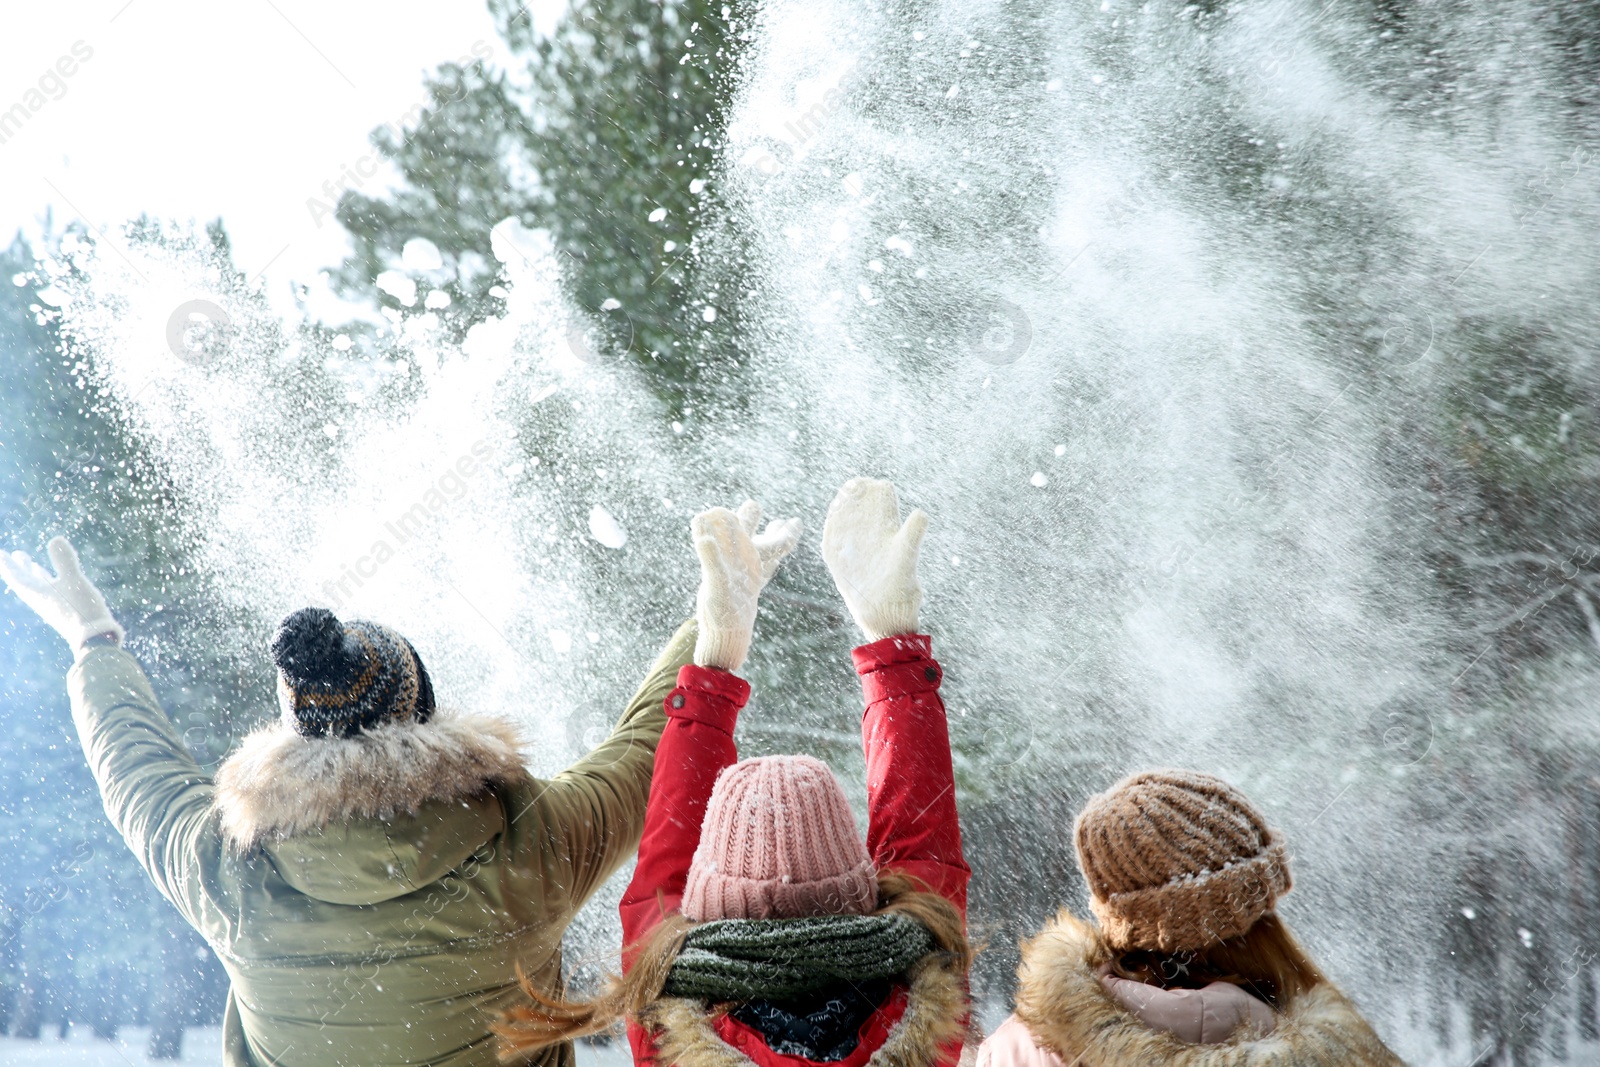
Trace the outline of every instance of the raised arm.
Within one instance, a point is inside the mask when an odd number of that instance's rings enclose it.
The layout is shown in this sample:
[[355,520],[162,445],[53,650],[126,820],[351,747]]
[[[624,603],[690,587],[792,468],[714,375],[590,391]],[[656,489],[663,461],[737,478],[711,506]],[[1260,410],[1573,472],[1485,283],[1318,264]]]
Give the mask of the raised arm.
[[[692,539],[703,570],[696,606],[700,632],[693,663],[682,668],[666,704],[667,725],[658,748],[637,868],[619,906],[624,936],[623,970],[632,968],[634,947],[668,915],[678,912],[708,803],[718,775],[738,759],[733,734],[738,714],[749,696],[749,685],[733,673],[741,667],[750,647],[760,592],[798,541],[801,529],[798,519],[775,521],[760,531],[761,509],[747,501],[736,513],[718,507],[697,515],[691,522]],[[628,1033],[636,1064],[654,1061],[650,1037],[639,1025],[629,1022]]]
[[946,715],[938,690],[944,674],[931,655],[931,638],[915,634],[889,638],[856,648],[853,655],[867,702],[861,730],[866,759],[869,813],[868,850],[880,870],[906,872],[951,901],[965,916],[970,869],[964,860]]
[[204,901],[202,870],[219,857],[222,844],[209,819],[213,782],[192,757],[164,712],[138,663],[119,647],[124,630],[112,617],[100,592],[83,576],[76,552],[64,538],[56,537],[48,545],[54,576],[23,553],[0,554],[0,572],[11,589],[72,645],[76,662],[67,676],[74,721],[107,815],[163,895],[194,924]]
[[868,849],[880,870],[908,873],[953,902],[964,915],[970,871],[963,858],[946,715],[938,690],[944,673],[931,654],[931,638],[917,633],[922,592],[916,571],[921,539],[929,522],[922,510],[913,511],[902,526],[895,488],[887,481],[855,478],[843,486],[831,506],[823,537],[823,554],[843,598],[868,642],[852,653],[867,703],[862,723],[869,803]]
[[[749,695],[748,683],[726,671],[688,664],[678,671],[677,686],[666,699],[667,724],[654,758],[655,771],[644,821],[644,832],[634,875],[620,902],[624,946],[636,945],[666,916],[679,909],[692,856],[697,847],[706,807],[718,774],[738,759],[733,734],[737,718]],[[625,969],[631,965],[631,954],[624,956]]]
[[162,894],[194,925],[200,926],[206,895],[201,872],[219,860],[223,846],[210,817],[214,782],[191,755],[163,710],[136,659],[118,647],[89,648],[67,675],[72,711],[79,738],[109,819]]
[[703,574],[696,601],[699,632],[693,663],[678,671],[677,686],[666,700],[667,726],[657,752],[638,865],[620,905],[625,945],[632,946],[679,906],[706,807],[717,775],[738,758],[732,735],[737,717],[749,694],[749,685],[732,673],[742,667],[751,643],[760,592],[798,541],[802,525],[795,519],[774,521],[761,531],[761,511],[754,502],[746,502],[737,513],[718,507],[694,516],[690,531]]
[[550,780],[529,782],[530,796],[511,813],[514,828],[543,827],[542,833],[517,836],[529,842],[529,855],[542,858],[544,834],[563,840],[561,881],[576,908],[615,872],[639,844],[656,752],[666,720],[662,707],[681,667],[691,661],[698,627],[692,619],[682,624],[663,648],[608,737],[592,751]]

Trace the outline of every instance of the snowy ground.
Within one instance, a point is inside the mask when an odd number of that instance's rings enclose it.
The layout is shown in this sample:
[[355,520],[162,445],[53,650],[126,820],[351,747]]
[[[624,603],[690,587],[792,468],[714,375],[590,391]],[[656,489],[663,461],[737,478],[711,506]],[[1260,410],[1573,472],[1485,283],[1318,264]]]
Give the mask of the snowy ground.
[[602,1046],[597,1046],[581,1041],[575,1044],[577,1067],[632,1067],[632,1058],[627,1041],[618,1041]]
[[131,1027],[122,1029],[114,1042],[96,1039],[87,1028],[74,1026],[65,1042],[57,1040],[53,1028],[37,1041],[26,1041],[0,1035],[0,1067],[127,1067],[135,1065],[184,1063],[217,1065],[221,1062],[221,1036],[218,1028],[189,1029],[185,1033],[181,1061],[151,1060],[146,1056],[149,1037],[148,1028]]
[[[73,1027],[67,1042],[56,1040],[53,1031],[38,1041],[24,1041],[0,1035],[0,1067],[128,1067],[138,1065],[183,1063],[215,1065],[221,1063],[221,1039],[219,1028],[189,1029],[185,1035],[182,1061],[155,1061],[146,1056],[149,1032],[144,1028],[125,1028],[114,1042],[99,1041],[85,1028]],[[601,1047],[582,1042],[577,1044],[577,1067],[629,1067],[631,1061],[625,1041]]]

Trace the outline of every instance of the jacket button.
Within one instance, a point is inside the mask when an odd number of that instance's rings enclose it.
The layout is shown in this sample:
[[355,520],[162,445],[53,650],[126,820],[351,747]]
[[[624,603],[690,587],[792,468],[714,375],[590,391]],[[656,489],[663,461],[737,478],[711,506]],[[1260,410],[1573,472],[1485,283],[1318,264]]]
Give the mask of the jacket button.
[[671,698],[670,702],[672,707],[676,709],[681,708],[685,705],[686,701],[684,694],[680,693],[674,693]]
[[925,669],[924,674],[926,680],[930,682],[938,681],[939,673],[937,668],[930,666]]

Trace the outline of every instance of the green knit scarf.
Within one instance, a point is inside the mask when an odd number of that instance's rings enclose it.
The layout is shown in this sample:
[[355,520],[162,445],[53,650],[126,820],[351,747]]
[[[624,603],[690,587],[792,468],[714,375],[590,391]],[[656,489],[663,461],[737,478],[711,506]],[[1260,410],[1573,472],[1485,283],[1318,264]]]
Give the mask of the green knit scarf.
[[900,976],[935,948],[931,933],[918,921],[901,913],[879,915],[760,920],[716,920],[697,925],[687,933],[684,947],[670,969],[664,988],[665,995],[712,1001],[785,1000],[826,989],[845,981],[863,981]]

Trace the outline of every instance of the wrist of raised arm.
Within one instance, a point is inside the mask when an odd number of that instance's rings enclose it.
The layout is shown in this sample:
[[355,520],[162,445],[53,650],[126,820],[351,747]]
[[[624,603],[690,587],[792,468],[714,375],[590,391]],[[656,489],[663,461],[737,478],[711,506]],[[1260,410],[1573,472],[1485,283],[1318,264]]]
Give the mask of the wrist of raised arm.
[[693,721],[712,726],[732,735],[739,712],[748,700],[750,692],[749,684],[729,671],[691,664],[680,668],[676,686],[665,699],[666,714],[671,718]]
[[941,665],[931,655],[931,637],[919,634],[901,634],[865,644],[853,650],[852,657],[862,684],[868,708],[883,700],[937,691],[943,677]]

